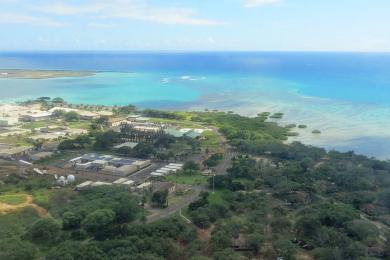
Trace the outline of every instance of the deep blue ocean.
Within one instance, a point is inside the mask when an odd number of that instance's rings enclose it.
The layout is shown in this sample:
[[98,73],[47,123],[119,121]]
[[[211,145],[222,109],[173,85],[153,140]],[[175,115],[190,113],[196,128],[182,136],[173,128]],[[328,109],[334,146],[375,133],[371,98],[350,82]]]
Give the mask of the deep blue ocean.
[[[110,105],[131,103],[143,107],[174,109],[203,109],[208,108],[230,110],[247,115],[255,115],[261,111],[283,112],[287,115],[280,123],[303,123],[309,125],[309,129],[301,132],[297,140],[307,143],[323,146],[330,149],[350,150],[383,158],[390,158],[390,97],[390,54],[380,53],[335,53],[285,52],[183,53],[101,52],[46,52],[44,53],[0,53],[0,69],[32,69],[97,71],[97,75],[88,77],[45,79],[0,79],[0,101],[4,103],[42,96],[60,96],[71,102],[78,103],[92,103]],[[322,133],[319,137],[311,134],[312,129],[320,129]]]

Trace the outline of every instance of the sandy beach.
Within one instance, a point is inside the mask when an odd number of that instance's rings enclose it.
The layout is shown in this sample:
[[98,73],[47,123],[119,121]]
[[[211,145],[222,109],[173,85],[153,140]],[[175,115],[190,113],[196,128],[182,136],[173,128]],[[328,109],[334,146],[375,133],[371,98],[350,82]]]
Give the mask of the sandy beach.
[[47,79],[51,78],[72,77],[84,77],[96,75],[94,74],[96,73],[92,72],[74,71],[52,70],[0,70],[0,78],[7,78],[28,79]]

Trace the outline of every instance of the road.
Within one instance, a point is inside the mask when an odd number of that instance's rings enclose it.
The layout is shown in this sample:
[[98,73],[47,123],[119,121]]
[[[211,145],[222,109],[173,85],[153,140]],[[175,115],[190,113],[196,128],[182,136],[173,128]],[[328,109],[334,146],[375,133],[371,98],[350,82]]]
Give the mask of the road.
[[147,217],[147,222],[152,222],[163,219],[167,218],[175,214],[181,209],[187,206],[198,199],[201,192],[207,190],[207,186],[205,185],[199,185],[197,186],[192,186],[192,188],[194,192],[188,197],[173,205],[172,205],[165,209],[159,211],[154,214]]

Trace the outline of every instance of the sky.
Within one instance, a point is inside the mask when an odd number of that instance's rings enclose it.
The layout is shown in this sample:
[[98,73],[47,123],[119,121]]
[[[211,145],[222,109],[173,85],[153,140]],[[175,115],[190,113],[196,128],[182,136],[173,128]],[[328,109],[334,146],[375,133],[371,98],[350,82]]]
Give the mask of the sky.
[[84,50],[174,51],[363,51],[390,52],[390,0],[384,0],[61,0],[0,0],[0,51]]

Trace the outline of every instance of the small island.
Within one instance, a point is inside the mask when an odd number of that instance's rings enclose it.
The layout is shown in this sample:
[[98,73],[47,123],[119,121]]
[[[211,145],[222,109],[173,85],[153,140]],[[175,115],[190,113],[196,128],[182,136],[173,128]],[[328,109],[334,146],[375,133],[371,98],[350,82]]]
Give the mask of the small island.
[[8,69],[0,69],[0,79],[3,78],[26,79],[47,79],[51,78],[72,77],[83,77],[92,76],[96,74],[95,72],[81,71],[77,71],[55,70],[30,70]]

